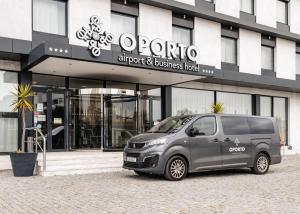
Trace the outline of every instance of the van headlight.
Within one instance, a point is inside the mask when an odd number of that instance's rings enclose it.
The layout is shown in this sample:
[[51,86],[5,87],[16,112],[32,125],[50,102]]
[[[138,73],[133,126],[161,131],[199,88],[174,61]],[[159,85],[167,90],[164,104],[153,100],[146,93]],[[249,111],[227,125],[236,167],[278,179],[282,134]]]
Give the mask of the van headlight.
[[160,138],[158,139],[152,140],[147,143],[148,146],[161,145],[165,144],[166,142],[167,144],[167,138]]

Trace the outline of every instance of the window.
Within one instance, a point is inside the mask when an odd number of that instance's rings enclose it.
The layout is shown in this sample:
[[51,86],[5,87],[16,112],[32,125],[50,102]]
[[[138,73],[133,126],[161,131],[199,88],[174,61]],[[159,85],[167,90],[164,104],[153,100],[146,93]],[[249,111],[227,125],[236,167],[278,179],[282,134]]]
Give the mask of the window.
[[172,88],[172,115],[175,116],[177,115],[194,114],[208,113],[212,110],[210,110],[210,106],[214,103],[214,92],[212,91],[198,90],[194,89],[178,88]]
[[129,33],[135,36],[136,36],[136,20],[135,16],[125,15],[113,12],[111,14],[111,32],[114,38],[113,42],[114,44],[118,44],[119,38],[122,34],[127,33]]
[[233,64],[237,64],[237,40],[232,38],[224,37],[222,37],[222,42],[221,46],[222,50],[222,62],[230,63]]
[[286,1],[282,0],[277,0],[277,22],[284,23],[282,24],[287,24],[288,22],[288,3]]
[[202,117],[193,123],[192,128],[197,128],[199,131],[199,133],[204,133],[202,134],[206,136],[213,135],[214,135],[216,131],[216,124],[215,117]]
[[65,88],[65,77],[61,76],[46,75],[42,74],[33,74],[32,77],[32,82],[33,86],[38,87],[44,87],[61,88]]
[[272,103],[271,99],[273,98],[265,96],[260,96],[260,115],[263,116],[272,116],[272,110],[271,112],[272,107]]
[[61,35],[65,36],[66,34],[66,4],[68,4],[64,1],[58,0],[33,0],[33,30],[36,31],[53,34]]
[[273,102],[273,109],[274,113],[273,117],[276,119],[279,130],[279,132],[280,138],[283,144],[287,144],[287,129],[286,122],[287,124],[287,119],[286,98],[282,98],[274,97]]
[[12,102],[15,98],[11,92],[17,87],[18,79],[18,74],[13,72],[0,71],[0,104],[1,102],[0,109],[0,152],[12,152],[17,150],[18,144],[18,113],[12,112],[12,107],[10,106]]
[[188,46],[191,45],[191,30],[187,28],[176,26],[173,25],[172,30],[172,40],[173,42],[183,44]]
[[222,116],[221,119],[224,135],[242,135],[249,134],[249,128],[248,124],[247,119],[246,117],[242,117],[226,116]]
[[241,7],[241,11],[252,14],[254,13],[254,1],[252,0],[241,0],[240,3]]
[[252,115],[252,96],[248,94],[229,93],[225,92],[217,92],[217,101],[222,103],[224,107],[224,113],[229,114],[241,114]]
[[274,49],[273,47],[263,46],[262,45],[261,52],[261,65],[262,69],[273,70],[274,72]]
[[300,75],[300,53],[296,53],[296,74]]
[[273,123],[270,119],[264,118],[259,118],[252,117],[248,118],[248,122],[250,130],[250,134],[273,134],[274,132],[274,128]]

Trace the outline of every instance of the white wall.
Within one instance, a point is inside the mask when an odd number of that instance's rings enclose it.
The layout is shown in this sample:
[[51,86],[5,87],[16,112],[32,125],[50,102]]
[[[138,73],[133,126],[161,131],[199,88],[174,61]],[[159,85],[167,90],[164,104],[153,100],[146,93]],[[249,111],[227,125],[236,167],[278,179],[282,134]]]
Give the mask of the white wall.
[[195,5],[195,0],[175,0],[175,1],[187,4],[194,5]]
[[291,0],[289,4],[289,17],[290,31],[294,33],[300,34],[300,0]]
[[[72,0],[68,2],[69,11],[68,12],[68,29],[70,45],[71,44],[83,46],[88,46],[86,45],[88,44],[81,40],[77,39],[76,34],[77,30],[81,28],[83,26],[88,26],[90,17],[93,15],[97,15],[102,19],[103,25],[104,30],[110,32],[110,27],[111,5],[111,1],[109,0],[84,0],[86,1],[78,0]],[[107,47],[108,50],[111,47]]]
[[240,0],[215,0],[215,10],[216,12],[231,16],[239,18],[240,16]]
[[296,47],[295,42],[279,38],[276,38],[275,59],[275,67],[276,77],[288,79],[295,80],[296,68],[296,61],[295,63],[296,57]]
[[255,3],[256,22],[263,25],[276,28],[277,26],[277,21],[276,23],[277,16],[276,14],[277,0],[256,0]]
[[0,37],[5,37],[18,39],[25,40],[32,40],[32,3],[31,5],[32,0],[0,0]]
[[[172,41],[172,11],[155,7],[143,4],[139,4],[139,8],[138,29],[138,34],[141,35],[145,36],[149,39],[151,40],[156,39],[158,38],[163,40],[164,41]],[[147,55],[151,54],[150,53],[148,49],[148,51],[141,54]]]
[[292,147],[293,147],[293,151],[296,151],[299,155],[300,151],[300,136],[299,129],[300,113],[299,109],[300,103],[300,94],[298,93],[294,93],[290,96],[290,100],[289,119],[289,142]]
[[245,30],[240,28],[239,32],[238,47],[238,57],[239,71],[243,73],[248,73],[260,75],[261,73],[261,35],[262,34],[251,31]]
[[195,17],[194,26],[194,43],[200,50],[200,57],[197,62],[197,63],[201,64],[214,66],[217,68],[221,68],[221,27],[220,23],[218,23]]

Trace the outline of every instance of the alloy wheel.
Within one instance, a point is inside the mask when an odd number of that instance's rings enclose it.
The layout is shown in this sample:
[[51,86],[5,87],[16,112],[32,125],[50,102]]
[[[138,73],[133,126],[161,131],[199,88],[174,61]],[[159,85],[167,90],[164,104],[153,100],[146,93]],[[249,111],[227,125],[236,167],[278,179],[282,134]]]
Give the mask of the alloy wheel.
[[170,168],[170,172],[173,178],[178,179],[179,179],[184,176],[186,169],[185,163],[181,160],[179,159],[175,159],[171,164]]

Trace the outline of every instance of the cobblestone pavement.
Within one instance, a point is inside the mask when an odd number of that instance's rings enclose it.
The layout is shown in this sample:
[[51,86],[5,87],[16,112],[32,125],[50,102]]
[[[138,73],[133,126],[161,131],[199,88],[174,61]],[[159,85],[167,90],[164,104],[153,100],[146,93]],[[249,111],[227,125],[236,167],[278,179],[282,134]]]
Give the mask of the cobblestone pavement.
[[0,172],[0,213],[70,213],[74,214],[79,213],[161,213],[228,213],[300,213],[300,156],[289,156],[284,158],[282,164],[271,166],[269,173],[265,175],[252,175],[248,169],[230,170],[214,172],[205,172],[192,175],[180,182],[170,182],[156,176],[146,177],[136,175],[132,172],[128,171],[91,175],[45,177],[17,178],[13,177],[10,171]]

